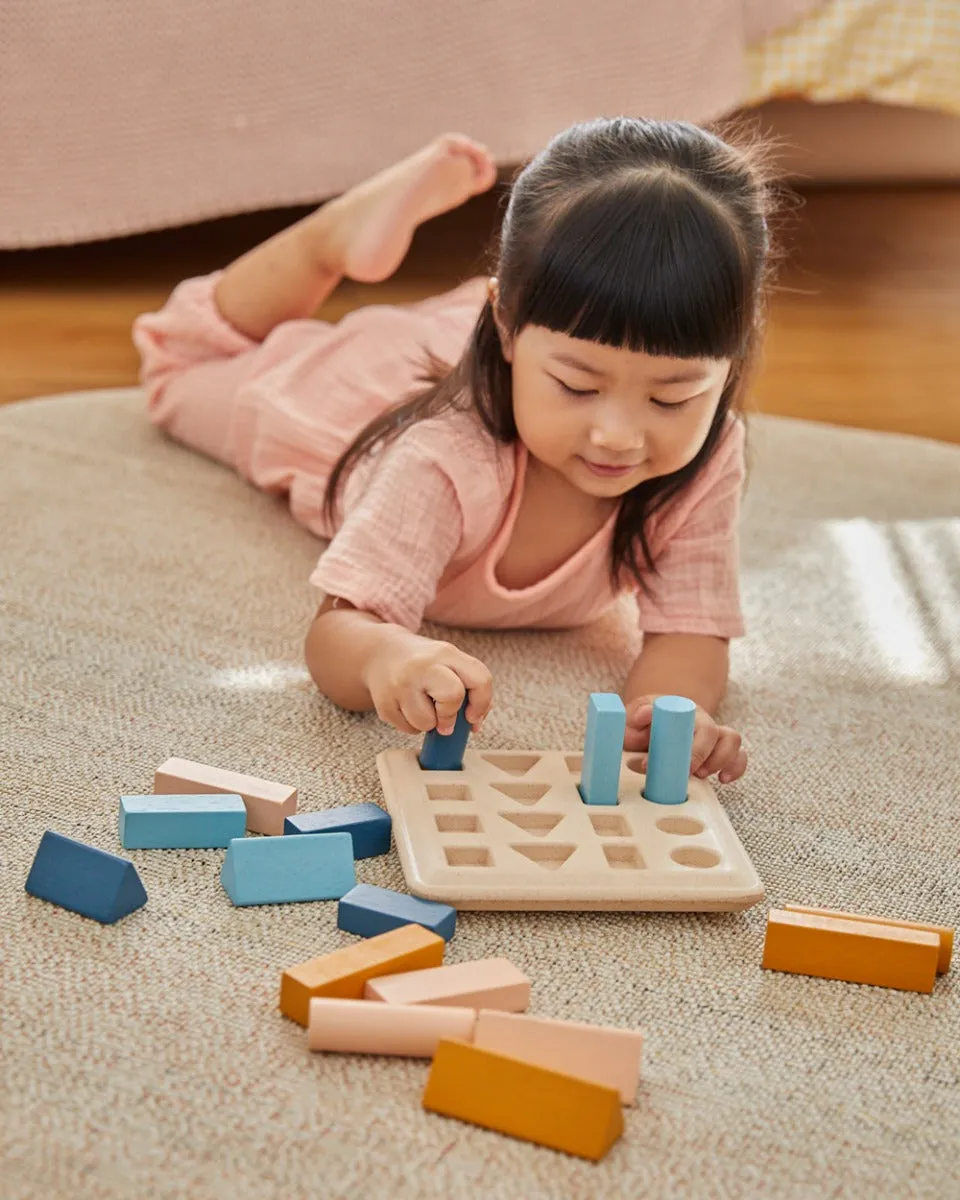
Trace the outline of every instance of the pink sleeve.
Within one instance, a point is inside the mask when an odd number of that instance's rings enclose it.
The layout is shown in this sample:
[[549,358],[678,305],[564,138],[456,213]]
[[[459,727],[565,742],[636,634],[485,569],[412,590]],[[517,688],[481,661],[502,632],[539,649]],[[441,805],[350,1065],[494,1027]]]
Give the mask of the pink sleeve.
[[440,579],[460,544],[463,518],[453,481],[417,437],[406,435],[387,448],[359,499],[348,507],[344,521],[310,577],[310,582],[328,595],[338,596],[388,622],[419,630],[425,609],[435,597]]
[[703,634],[726,638],[741,637],[745,631],[740,600],[739,575],[739,519],[741,490],[745,472],[743,423],[733,423],[713,458],[692,489],[656,515],[660,548],[654,558],[660,572],[649,579],[653,600],[638,589],[639,623],[643,632]]

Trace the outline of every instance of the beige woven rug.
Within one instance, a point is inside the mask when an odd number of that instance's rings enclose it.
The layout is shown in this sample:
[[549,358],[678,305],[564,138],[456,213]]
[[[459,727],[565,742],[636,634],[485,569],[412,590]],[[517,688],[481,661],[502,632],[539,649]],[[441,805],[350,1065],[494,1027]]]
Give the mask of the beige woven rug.
[[[149,894],[147,908],[109,929],[26,896],[22,887],[41,833],[49,827],[116,852],[117,796],[151,789],[152,768],[172,753],[296,783],[306,809],[379,798],[373,755],[387,744],[410,744],[370,717],[345,715],[315,693],[301,665],[301,642],[312,608],[305,581],[319,545],[292,523],[282,502],[256,493],[225,470],[162,440],[144,421],[137,391],[108,391],[24,403],[0,410],[0,947],[2,953],[0,1183],[2,1200],[347,1198],[932,1197],[960,1197],[960,967],[924,996],[762,972],[759,965],[766,906],[733,915],[462,914],[448,961],[505,954],[532,976],[535,1013],[643,1027],[647,1035],[642,1093],[621,1141],[599,1166],[425,1113],[418,1106],[427,1066],[417,1061],[309,1055],[303,1031],[276,1014],[280,968],[353,940],[335,930],[335,903],[233,909],[217,881],[222,851],[132,852]],[[744,732],[753,756],[746,778],[720,792],[773,902],[798,901],[956,924],[960,915],[960,447],[758,417],[742,547],[748,638],[736,644],[725,718]],[[625,616],[616,616],[579,633],[462,637],[494,669],[499,700],[481,739],[487,747],[576,747],[588,691],[616,689],[636,640]],[[402,888],[395,854],[359,864],[361,880]]]

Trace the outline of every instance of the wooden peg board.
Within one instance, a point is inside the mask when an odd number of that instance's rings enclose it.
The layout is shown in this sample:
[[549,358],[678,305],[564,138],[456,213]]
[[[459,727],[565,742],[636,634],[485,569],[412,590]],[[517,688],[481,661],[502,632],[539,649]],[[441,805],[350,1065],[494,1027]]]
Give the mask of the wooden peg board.
[[623,754],[617,806],[587,806],[578,792],[582,754],[557,751],[465,752],[462,771],[423,771],[416,750],[389,749],[378,754],[377,765],[406,882],[413,894],[464,909],[537,910],[740,910],[761,901],[764,887],[709,783],[691,777],[687,802],[673,806],[653,804],[641,797],[645,776],[639,772],[640,757]]

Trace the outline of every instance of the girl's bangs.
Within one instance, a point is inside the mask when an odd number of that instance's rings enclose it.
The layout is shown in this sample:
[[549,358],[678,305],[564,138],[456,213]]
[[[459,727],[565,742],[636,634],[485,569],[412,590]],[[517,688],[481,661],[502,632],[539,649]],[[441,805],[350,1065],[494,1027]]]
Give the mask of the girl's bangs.
[[586,195],[564,211],[548,233],[517,308],[516,330],[530,323],[581,339],[656,355],[683,358],[725,358],[740,355],[750,330],[744,325],[746,276],[741,250],[728,223],[684,187],[638,189],[634,179],[629,185]]

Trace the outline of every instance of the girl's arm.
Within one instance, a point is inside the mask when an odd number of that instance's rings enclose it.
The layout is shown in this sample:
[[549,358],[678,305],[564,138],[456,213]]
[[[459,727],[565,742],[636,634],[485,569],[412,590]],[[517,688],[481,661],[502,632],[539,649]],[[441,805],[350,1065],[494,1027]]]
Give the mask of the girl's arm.
[[652,702],[659,695],[681,695],[693,700],[708,713],[713,715],[725,695],[729,669],[729,639],[705,635],[661,633],[646,633],[644,638],[642,650],[630,671],[624,690],[624,703],[629,708],[642,700]]
[[336,704],[347,710],[361,712],[370,711],[375,707],[367,681],[370,664],[395,648],[400,653],[421,639],[402,626],[385,623],[373,614],[355,609],[342,601],[335,609],[336,597],[326,596],[307,633],[305,652],[307,666],[317,687]]
[[484,664],[448,642],[424,637],[328,594],[314,619],[306,639],[305,654],[308,668],[319,689],[339,706],[352,711],[376,711],[381,718],[406,734],[436,729],[445,734],[451,733],[466,695],[469,701],[465,715],[476,732],[489,710],[492,697],[492,676]]

